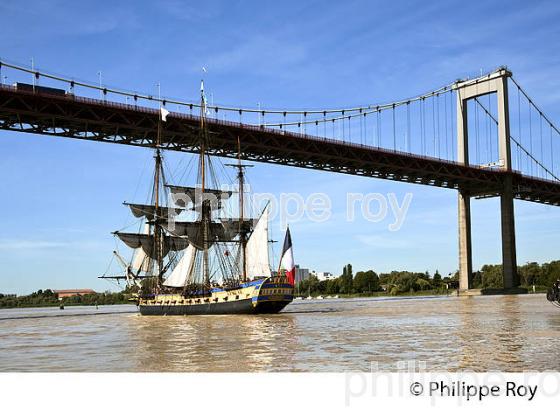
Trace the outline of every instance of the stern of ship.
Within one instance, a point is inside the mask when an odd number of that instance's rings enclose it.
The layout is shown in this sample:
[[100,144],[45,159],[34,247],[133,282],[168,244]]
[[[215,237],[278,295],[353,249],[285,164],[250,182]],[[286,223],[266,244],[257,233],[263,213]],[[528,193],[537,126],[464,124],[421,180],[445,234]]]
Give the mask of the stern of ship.
[[259,314],[274,313],[278,313],[290,303],[293,301],[294,287],[288,280],[286,276],[282,275],[278,275],[264,279],[260,286],[256,287],[251,300],[254,312]]

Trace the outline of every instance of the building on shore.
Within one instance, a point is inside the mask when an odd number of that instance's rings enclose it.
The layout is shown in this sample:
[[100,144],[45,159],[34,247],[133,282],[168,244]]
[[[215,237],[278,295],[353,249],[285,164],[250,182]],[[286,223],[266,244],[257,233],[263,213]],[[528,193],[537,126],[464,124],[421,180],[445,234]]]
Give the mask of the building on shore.
[[313,275],[315,275],[319,281],[330,280],[335,278],[335,275],[330,272],[313,272]]
[[75,296],[79,296],[91,294],[95,294],[96,293],[94,290],[90,289],[65,289],[61,290],[53,290],[53,291],[57,296],[59,300],[62,300],[63,298]]
[[308,268],[301,268],[300,265],[295,264],[295,268],[296,272],[295,273],[295,283],[297,284],[304,280],[308,279],[310,273]]

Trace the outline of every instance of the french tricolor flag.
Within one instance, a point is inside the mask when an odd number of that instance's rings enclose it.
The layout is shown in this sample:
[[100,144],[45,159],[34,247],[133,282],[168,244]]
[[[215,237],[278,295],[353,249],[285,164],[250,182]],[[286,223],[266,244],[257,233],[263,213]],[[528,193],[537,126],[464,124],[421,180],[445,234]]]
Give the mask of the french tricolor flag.
[[291,285],[295,285],[295,267],[293,253],[292,243],[289,228],[287,228],[286,234],[284,242],[280,264],[280,272],[284,270],[288,280]]

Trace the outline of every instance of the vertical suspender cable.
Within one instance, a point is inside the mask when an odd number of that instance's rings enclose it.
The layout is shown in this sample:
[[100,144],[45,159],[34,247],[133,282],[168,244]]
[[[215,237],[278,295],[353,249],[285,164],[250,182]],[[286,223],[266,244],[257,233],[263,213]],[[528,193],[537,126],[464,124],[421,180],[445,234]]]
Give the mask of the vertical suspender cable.
[[382,131],[381,118],[381,112],[379,109],[377,112],[377,139],[378,139],[377,143],[378,147],[381,147],[382,145],[382,134],[381,129]]
[[361,113],[362,113],[362,109],[359,110],[360,114],[359,116],[360,136],[360,144],[363,144],[363,136],[362,121],[363,121]]
[[396,129],[395,110],[395,104],[393,104],[392,111],[393,129],[393,150],[396,151]]
[[551,155],[550,153],[551,159],[551,164],[552,172],[555,176],[556,175],[554,165],[553,145],[553,128],[551,124],[550,127],[550,147]]
[[348,115],[348,136],[349,142],[352,142],[351,131],[351,115]]
[[367,123],[367,115],[368,114],[364,113],[364,139],[365,145],[369,145],[368,142],[367,134],[368,130]]
[[432,96],[431,102],[432,100],[432,126],[433,146],[433,157],[437,156],[436,155],[436,134],[435,129],[436,131],[435,120],[435,101],[433,97]]
[[407,137],[406,146],[406,151],[410,153],[412,152],[411,145],[411,131],[410,112],[410,101],[407,101],[406,105],[407,111],[407,128],[406,139]]
[[456,152],[455,147],[456,135],[456,131],[457,125],[456,127],[454,119],[456,116],[456,110],[453,109],[453,103],[457,100],[453,97],[453,93],[451,93],[450,96],[450,104],[451,126],[451,146],[452,150],[451,157],[453,161],[455,158]]
[[[533,152],[532,125],[532,108],[530,102],[530,100],[528,104],[529,112],[529,128],[530,146],[529,151],[531,154],[531,156]],[[530,172],[532,176],[533,174],[533,163],[531,160],[530,165]]]
[[421,146],[422,156],[426,155],[425,152],[425,101],[423,97],[421,100]]
[[449,150],[449,146],[448,142],[449,138],[448,131],[449,131],[448,126],[448,122],[447,97],[447,93],[445,93],[444,96],[444,128],[445,148],[445,158],[449,160],[450,159]]
[[439,97],[439,93],[436,97],[436,103],[437,109],[436,111],[437,125],[436,129],[437,133],[437,153],[438,159],[441,159],[441,144],[440,139],[441,135],[440,130],[440,114]]
[[[540,116],[539,117],[540,139],[541,154],[540,161],[543,162],[544,162],[543,138],[542,119],[542,113],[541,115],[539,111]],[[546,177],[547,174],[545,174],[543,169],[540,170],[543,177]]]
[[[490,115],[486,115],[487,124],[488,144],[489,148],[488,159],[488,163],[492,163],[493,153],[493,146],[492,139],[493,141],[492,129],[492,125],[490,117]],[[491,113],[491,96],[492,95],[488,94],[488,112]]]
[[475,107],[475,126],[476,142],[475,147],[476,157],[476,164],[480,164],[479,157],[479,108],[477,104]]
[[[521,95],[520,90],[518,85],[517,89],[518,103],[518,131],[519,139],[520,143],[522,143],[521,122]],[[521,151],[519,145],[518,148],[518,170],[523,173],[522,160]]]

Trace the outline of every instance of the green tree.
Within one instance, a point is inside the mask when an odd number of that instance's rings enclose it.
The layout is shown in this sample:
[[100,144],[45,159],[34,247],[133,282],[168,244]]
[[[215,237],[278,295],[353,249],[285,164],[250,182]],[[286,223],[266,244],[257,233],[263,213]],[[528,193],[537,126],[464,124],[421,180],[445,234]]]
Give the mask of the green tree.
[[432,280],[432,286],[437,289],[441,288],[443,281],[442,283],[442,278],[438,271],[436,269],[436,272],[433,277]]
[[343,268],[343,273],[340,277],[339,279],[340,287],[340,292],[343,293],[347,294],[352,293],[353,289],[353,281],[352,266],[353,265],[349,264]]
[[335,278],[335,279],[328,280],[326,286],[326,293],[329,294],[336,294],[340,293],[339,278]]
[[311,274],[308,278],[300,282],[299,287],[300,294],[310,294],[319,291],[319,283],[320,283],[317,277],[316,276]]
[[353,287],[356,292],[363,292],[361,293],[369,292],[373,292],[379,290],[379,278],[377,274],[371,270],[363,271],[357,272],[353,280]]
[[482,273],[479,271],[474,271],[473,274],[472,284],[473,288],[481,288],[482,286]]
[[503,286],[502,265],[483,265],[481,270],[482,280],[482,284],[483,288],[502,288]]
[[537,262],[531,262],[519,267],[518,272],[520,277],[520,281],[522,285],[528,286],[542,282],[543,274],[543,268]]

